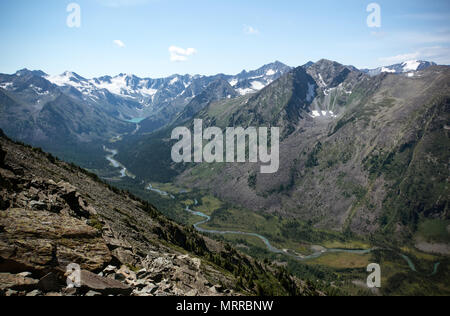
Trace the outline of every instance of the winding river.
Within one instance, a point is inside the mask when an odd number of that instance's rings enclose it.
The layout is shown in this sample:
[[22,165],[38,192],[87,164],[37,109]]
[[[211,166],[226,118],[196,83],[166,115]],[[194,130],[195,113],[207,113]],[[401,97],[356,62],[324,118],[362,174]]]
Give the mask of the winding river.
[[[226,235],[226,234],[239,235],[249,236],[256,237],[263,241],[267,248],[270,252],[279,254],[283,254],[296,259],[302,261],[318,258],[323,255],[327,253],[343,253],[366,254],[370,253],[375,250],[380,248],[364,249],[329,249],[319,246],[314,246],[319,249],[311,255],[304,256],[290,253],[288,250],[280,250],[273,246],[267,238],[259,234],[255,233],[250,233],[238,231],[224,231],[210,230],[199,227],[211,221],[211,217],[201,212],[191,210],[187,205],[185,211],[191,214],[205,219],[193,225],[196,230],[203,233]],[[403,254],[399,254],[407,263],[410,270],[414,272],[418,272],[414,264],[411,259],[407,256]],[[436,275],[441,262],[438,262],[434,264],[433,270],[430,276]]]
[[203,233],[226,235],[226,234],[249,236],[259,238],[265,245],[270,252],[279,254],[283,254],[296,259],[301,260],[307,260],[317,258],[321,256],[326,253],[332,253],[343,252],[348,253],[367,254],[376,249],[359,250],[341,249],[328,249],[321,247],[317,246],[318,250],[312,254],[307,256],[304,256],[297,254],[290,253],[288,250],[281,250],[273,246],[267,238],[259,234],[255,233],[251,233],[239,231],[226,231],[210,230],[202,228],[200,226],[207,223],[211,220],[211,217],[201,212],[191,210],[188,205],[185,210],[189,213],[203,218],[205,219],[193,225],[196,230]]
[[[344,253],[367,254],[379,248],[365,249],[329,249],[319,246],[313,246],[310,248],[316,251],[312,254],[304,256],[286,249],[285,250],[281,250],[273,246],[267,238],[259,234],[239,231],[222,231],[205,229],[199,226],[206,224],[211,221],[211,217],[201,212],[192,210],[189,206],[186,206],[185,211],[193,215],[203,218],[203,219],[193,225],[196,230],[202,233],[225,235],[238,235],[256,237],[262,241],[270,252],[278,254],[282,254],[301,261],[318,258],[327,253]],[[110,149],[103,145],[103,150],[109,153],[106,158],[114,168],[121,168],[120,173],[120,178],[124,178],[128,176],[133,177],[127,170],[128,169],[114,158],[118,155],[118,151],[114,149]],[[152,191],[162,196],[168,196],[175,201],[175,196],[164,191],[158,189],[149,184],[146,188],[146,190]],[[414,264],[410,258],[404,254],[398,253],[406,262],[411,271],[418,272]],[[131,134],[135,134],[140,128],[139,124],[144,118],[137,118],[129,121],[136,124],[136,130]],[[441,262],[438,262],[434,264],[433,270],[430,276],[436,275]],[[188,192],[183,190],[179,192],[180,194]],[[198,205],[198,201],[196,199],[194,205]]]
[[127,168],[121,164],[121,163],[114,159],[116,155],[117,157],[118,151],[114,149],[110,149],[105,146],[103,146],[104,151],[108,152],[110,154],[106,156],[106,158],[111,164],[114,168],[121,168],[120,173],[120,178],[123,178],[127,176]]
[[[321,256],[327,253],[345,253],[364,254],[368,254],[377,249],[381,249],[382,248],[362,249],[329,249],[319,246],[313,246],[312,248],[315,252],[313,254],[305,256],[294,253],[288,250],[281,250],[273,246],[267,238],[259,234],[239,231],[222,231],[205,229],[199,226],[206,224],[211,221],[211,217],[199,211],[194,211],[188,206],[186,206],[185,211],[192,215],[204,218],[193,225],[196,230],[203,233],[222,235],[238,235],[255,237],[260,239],[265,245],[270,252],[277,254],[282,254],[301,261],[319,258]],[[418,273],[416,267],[410,258],[404,254],[398,253],[406,262],[410,270]],[[164,196],[170,196],[174,199],[176,198],[167,192],[157,189],[150,184],[145,188]],[[433,270],[430,276],[436,275],[441,262],[438,262],[434,264]],[[198,205],[198,201],[194,200],[194,205]],[[187,192],[185,191],[181,191],[180,193]]]

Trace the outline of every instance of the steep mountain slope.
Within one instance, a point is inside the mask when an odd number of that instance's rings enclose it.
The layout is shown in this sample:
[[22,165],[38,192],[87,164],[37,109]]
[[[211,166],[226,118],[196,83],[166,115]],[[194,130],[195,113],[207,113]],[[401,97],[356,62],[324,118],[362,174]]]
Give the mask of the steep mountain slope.
[[[188,184],[210,190],[224,200],[247,209],[264,211],[309,221],[318,227],[342,231],[348,230],[360,234],[382,233],[387,236],[410,240],[417,230],[417,225],[427,218],[448,220],[448,173],[449,149],[449,97],[450,67],[432,67],[418,73],[413,77],[393,75],[382,75],[371,78],[342,66],[335,65],[327,71],[323,71],[323,61],[307,69],[316,79],[318,97],[314,101],[312,106],[318,106],[321,111],[327,111],[330,103],[320,93],[341,86],[343,92],[340,110],[332,115],[315,115],[300,117],[294,131],[285,138],[280,147],[280,171],[273,175],[258,174],[259,166],[252,164],[231,164],[199,165],[185,171],[177,181],[181,184]],[[260,92],[263,96],[273,85]],[[236,121],[247,127],[245,120]],[[204,171],[211,168],[215,169],[213,173]],[[261,125],[271,122],[262,120]],[[273,108],[279,107],[272,101]],[[272,92],[271,99],[277,94]],[[236,113],[241,113],[237,106]],[[234,113],[227,113],[232,118]]]
[[[180,226],[166,219],[152,206],[126,193],[110,187],[103,183],[95,176],[73,165],[68,165],[41,151],[8,141],[0,130],[0,295],[108,295],[238,295],[242,294],[309,295],[321,294],[299,280],[289,276],[282,269],[263,265],[222,244],[200,236],[191,229]],[[79,264],[81,268],[81,287],[77,289],[64,289],[66,266],[71,263]]]
[[224,99],[228,99],[235,98],[237,94],[231,85],[225,80],[220,79],[216,81],[211,83],[205,90],[195,97],[192,100],[177,117],[175,124],[181,124],[185,121],[193,117],[200,111],[213,102],[218,101]]
[[0,89],[0,126],[13,138],[44,148],[65,159],[79,162],[86,166],[99,165],[95,158],[102,150],[98,143],[105,141],[114,136],[132,131],[135,128],[133,124],[122,121],[116,118],[114,113],[110,113],[99,104],[87,101],[80,95],[71,91],[63,91],[42,77],[42,73],[23,70],[11,76],[2,76],[1,79],[9,83],[3,85],[6,89]]

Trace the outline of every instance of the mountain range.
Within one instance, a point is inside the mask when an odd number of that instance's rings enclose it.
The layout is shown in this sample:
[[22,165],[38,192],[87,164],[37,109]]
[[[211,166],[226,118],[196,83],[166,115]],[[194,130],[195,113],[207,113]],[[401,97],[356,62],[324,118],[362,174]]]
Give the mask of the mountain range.
[[312,223],[316,228],[344,232],[348,231],[360,235],[394,236],[399,240],[420,244],[420,239],[416,234],[421,223],[429,219],[448,220],[448,199],[449,187],[445,184],[448,152],[441,149],[449,146],[448,129],[450,71],[448,66],[432,66],[420,71],[398,75],[387,73],[372,77],[353,67],[323,59],[312,66],[295,68],[262,90],[254,94],[208,103],[183,124],[192,127],[194,118],[201,118],[206,126],[217,126],[224,129],[228,126],[277,126],[281,128],[280,169],[275,175],[258,174],[259,164],[198,164],[174,165],[170,159],[170,131],[181,122],[176,122],[152,134],[135,135],[118,144],[119,152],[118,159],[142,178],[164,183],[172,182],[210,192],[219,199],[247,210],[296,218]]
[[383,73],[392,73],[396,74],[405,73],[410,73],[410,75],[413,75],[413,72],[423,70],[431,66],[435,66],[437,64],[433,62],[415,60],[411,60],[405,62],[384,67],[380,67],[375,69],[362,69],[362,71],[372,76],[380,75],[378,74]]
[[[352,254],[338,254],[343,249],[366,251],[364,259],[387,262],[392,269],[388,279],[390,287],[382,290],[383,294],[415,293],[415,284],[421,284],[431,292],[437,293],[447,286],[439,283],[449,277],[439,270],[439,264],[446,265],[450,254],[448,164],[450,157],[450,67],[422,61],[411,61],[370,70],[323,59],[293,68],[277,62],[238,75],[192,76],[173,76],[161,79],[140,78],[125,74],[88,79],[70,72],[57,76],[50,76],[41,71],[22,70],[12,75],[0,75],[0,127],[13,139],[41,147],[66,160],[76,162],[113,184],[155,204],[167,216],[183,224],[208,232],[232,231],[241,235],[236,237],[216,233],[215,239],[223,239],[259,258],[287,265],[292,273],[338,279],[335,272],[348,280],[340,285],[353,290],[354,269],[367,267],[362,264],[355,266]],[[195,119],[202,119],[205,128],[215,126],[223,130],[230,126],[254,127],[275,126],[280,128],[280,170],[274,175],[259,174],[260,163],[174,164],[171,159],[171,131],[178,126],[192,127]],[[326,254],[328,248],[337,248],[336,261],[330,255],[313,259],[314,270],[295,260],[319,253]],[[435,267],[432,281],[426,273],[419,274],[411,259],[423,267]],[[411,271],[406,274],[403,265],[406,257]],[[203,211],[188,215],[189,206]]]
[[[68,71],[56,76],[50,76],[41,71],[21,70],[12,75],[0,75],[0,97],[2,101],[0,124],[7,134],[28,143],[45,148],[69,160],[82,161],[86,164],[93,165],[91,153],[97,150],[90,145],[111,138],[118,134],[131,133],[136,126],[129,121],[147,119],[142,124],[142,131],[150,132],[163,126],[173,120],[191,101],[195,102],[205,89],[220,82],[227,82],[231,86],[227,95],[217,97],[221,98],[247,94],[260,90],[291,69],[278,61],[254,71],[244,71],[234,76],[226,75],[204,76],[176,75],[160,79],[139,78],[133,75],[120,74],[114,77],[107,76],[91,79],[86,79],[75,73]],[[82,146],[83,150],[74,152],[70,149],[77,145]],[[86,157],[81,157],[78,152],[89,153]]]

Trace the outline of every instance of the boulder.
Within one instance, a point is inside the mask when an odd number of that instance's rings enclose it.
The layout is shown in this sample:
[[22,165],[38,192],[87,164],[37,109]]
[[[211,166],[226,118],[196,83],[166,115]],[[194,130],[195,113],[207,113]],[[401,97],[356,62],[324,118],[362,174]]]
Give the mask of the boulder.
[[25,277],[18,275],[7,273],[0,273],[0,291],[4,292],[9,289],[15,291],[32,291],[37,288],[38,280],[27,277]]
[[123,264],[127,264],[132,266],[136,266],[139,262],[139,258],[130,250],[125,249],[121,248],[117,248],[112,251],[112,255],[121,263]]
[[86,210],[86,205],[78,192],[76,187],[68,183],[62,181],[56,184],[60,191],[59,196],[66,202],[73,214],[79,217],[89,218],[90,214],[88,210]]
[[92,271],[99,270],[112,260],[110,251],[96,229],[73,217],[64,215],[51,213],[47,211],[35,211],[15,208],[0,213],[0,260],[0,271],[28,271],[37,272],[44,275],[55,268],[65,269],[68,264],[77,263],[84,269]]
[[130,295],[132,291],[130,287],[118,281],[108,278],[98,276],[98,275],[82,269],[81,274],[81,290],[86,291],[93,291],[101,293],[103,295]]

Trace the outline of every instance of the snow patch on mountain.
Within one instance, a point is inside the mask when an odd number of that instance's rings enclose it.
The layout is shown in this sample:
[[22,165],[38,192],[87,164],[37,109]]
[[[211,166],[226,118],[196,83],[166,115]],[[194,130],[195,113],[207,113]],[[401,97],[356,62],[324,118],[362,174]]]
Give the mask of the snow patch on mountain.
[[406,72],[412,71],[416,71],[420,65],[420,62],[416,60],[411,60],[406,62],[405,62],[401,65],[403,65],[403,71]]
[[402,63],[397,64],[388,66],[381,67],[374,69],[366,69],[360,70],[372,76],[375,76],[384,73],[400,74],[407,73],[413,71],[420,71],[432,66],[435,66],[436,64],[432,62],[416,60],[410,60]]
[[12,90],[13,88],[13,83],[9,82],[5,82],[7,83],[2,83],[0,84],[0,88],[7,90]]
[[323,111],[313,110],[310,115],[313,118],[335,118],[338,116],[332,111]]
[[382,67],[381,70],[382,73],[394,73],[397,72],[393,69],[388,68],[386,67]]
[[253,93],[255,93],[255,90],[251,88],[239,88],[235,90],[241,95],[245,95]]
[[50,76],[45,77],[45,79],[58,86],[66,86],[68,85],[76,87],[80,87],[82,86],[77,78],[73,72],[72,72],[67,71],[60,75]]
[[91,80],[90,82],[96,87],[99,89],[104,89],[114,94],[120,95],[131,92],[131,89],[127,86],[126,77],[121,76],[117,76],[108,80],[102,81]]
[[233,79],[229,81],[230,85],[233,87],[237,85],[238,81],[236,78],[233,78]]
[[259,81],[253,81],[251,84],[252,89],[258,91],[263,89],[266,85]]
[[322,75],[320,73],[318,74],[319,78],[319,84],[321,87],[325,87],[327,86],[324,80],[323,79]]

